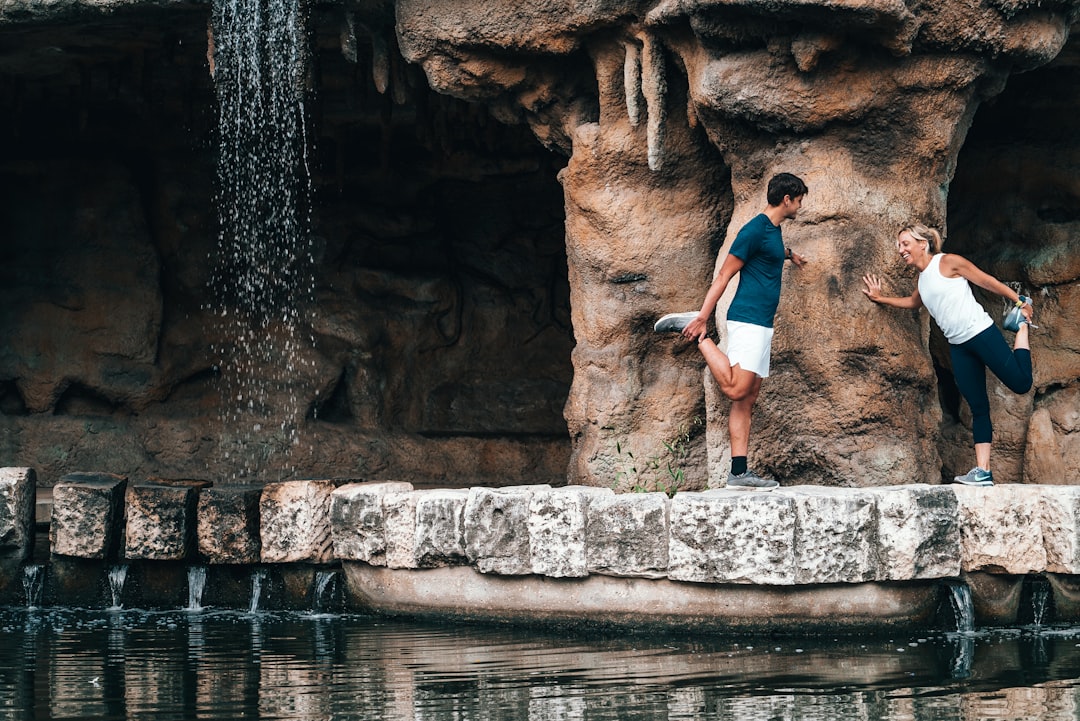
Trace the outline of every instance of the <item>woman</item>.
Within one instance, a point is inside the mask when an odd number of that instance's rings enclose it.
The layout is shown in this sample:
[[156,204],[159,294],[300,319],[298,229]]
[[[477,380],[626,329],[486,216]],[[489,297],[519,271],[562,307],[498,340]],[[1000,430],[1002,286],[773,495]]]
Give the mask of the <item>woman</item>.
[[[900,230],[896,247],[902,260],[920,271],[917,287],[910,297],[890,297],[882,295],[881,279],[871,274],[865,275],[863,292],[875,303],[899,308],[916,309],[925,305],[949,342],[954,378],[972,413],[976,466],[965,475],[955,477],[955,482],[975,486],[993,486],[990,464],[992,432],[985,378],[987,367],[1012,391],[1019,394],[1026,393],[1032,386],[1032,366],[1029,345],[1029,332],[1033,311],[1030,299],[1020,295],[961,256],[953,254],[940,253],[941,237],[937,231],[919,223]],[[1005,324],[1008,329],[1017,331],[1011,351],[991,318],[973,297],[969,282],[1012,301],[1014,305],[1006,315]]]

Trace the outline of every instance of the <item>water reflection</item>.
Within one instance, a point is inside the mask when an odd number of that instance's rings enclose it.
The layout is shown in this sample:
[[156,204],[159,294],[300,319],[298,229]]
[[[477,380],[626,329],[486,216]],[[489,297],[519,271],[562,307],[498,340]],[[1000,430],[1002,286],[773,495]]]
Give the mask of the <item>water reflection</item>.
[[352,721],[388,719],[526,719],[530,721],[615,719],[866,720],[1076,719],[1080,708],[1080,627],[1039,627],[878,639],[698,638],[603,632],[534,631],[395,622],[359,616],[224,612],[165,612],[14,609],[0,612],[0,628],[7,642],[0,649],[0,716],[6,719],[233,719],[242,718]]

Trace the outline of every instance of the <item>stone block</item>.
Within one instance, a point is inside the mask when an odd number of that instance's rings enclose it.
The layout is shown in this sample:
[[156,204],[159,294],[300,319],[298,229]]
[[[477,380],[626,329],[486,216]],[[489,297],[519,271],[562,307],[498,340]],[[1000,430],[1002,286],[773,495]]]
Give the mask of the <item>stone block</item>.
[[586,486],[569,486],[538,491],[532,497],[528,524],[532,573],[552,577],[583,577],[588,575],[586,547],[586,519],[590,501],[599,496],[614,496],[612,489]]
[[1068,574],[1080,574],[1080,486],[1042,486],[1040,498],[1040,518],[1046,555],[1046,570],[1053,573]]
[[699,493],[679,493],[671,500],[669,557],[669,579],[682,581],[771,585],[793,585],[796,581],[794,544],[796,523],[795,503],[792,496],[775,492],[763,493],[738,490],[717,489]]
[[134,560],[184,560],[192,556],[195,547],[196,529],[197,484],[146,482],[128,485],[126,493],[125,557]]
[[363,561],[373,565],[384,565],[387,545],[383,501],[385,494],[412,491],[412,484],[405,482],[382,482],[378,483],[355,483],[342,486],[334,490],[331,495],[331,529],[335,559]]
[[115,557],[118,550],[124,513],[124,498],[127,482],[126,477],[107,473],[72,473],[62,477],[53,487],[53,509],[50,527],[50,541],[52,553],[80,558],[97,559],[110,559]]
[[1010,574],[1040,573],[1045,570],[1047,558],[1041,522],[1041,487],[1009,484],[984,488],[956,485],[952,487],[958,501],[962,555],[962,571],[984,571],[989,573]]
[[661,578],[668,574],[668,497],[662,492],[617,494],[592,498],[588,506],[586,524],[586,553],[589,572],[617,576]]
[[876,509],[874,496],[861,489],[814,486],[799,486],[780,489],[778,493],[791,496],[795,503],[796,522],[794,552],[796,584],[857,583],[871,580],[878,575],[879,569],[877,550]]
[[865,489],[876,498],[879,571],[875,580],[892,581],[958,577],[961,569],[961,549],[957,499],[951,486],[911,484]]
[[260,524],[259,511],[262,487],[251,485],[209,487],[200,492],[196,511],[198,552],[211,564],[257,564],[261,559]]
[[464,536],[464,509],[469,497],[469,491],[465,489],[440,489],[419,492],[415,510],[415,560],[417,567],[426,568],[467,564]]
[[416,511],[417,502],[420,496],[419,492],[389,492],[383,498],[384,527],[386,540],[385,563],[388,568],[417,568],[416,544],[417,536]]
[[260,526],[261,560],[266,563],[328,563],[333,559],[330,520],[331,494],[338,484],[329,480],[300,480],[270,483],[263,487],[260,503]]
[[36,473],[32,468],[7,467],[0,469],[0,553],[13,559],[22,560],[28,557],[33,550],[36,482]]
[[528,525],[532,498],[536,492],[551,489],[547,485],[492,488],[476,487],[470,489],[464,512],[463,522],[466,556],[480,573],[495,573],[505,575],[523,575],[532,573],[531,549]]

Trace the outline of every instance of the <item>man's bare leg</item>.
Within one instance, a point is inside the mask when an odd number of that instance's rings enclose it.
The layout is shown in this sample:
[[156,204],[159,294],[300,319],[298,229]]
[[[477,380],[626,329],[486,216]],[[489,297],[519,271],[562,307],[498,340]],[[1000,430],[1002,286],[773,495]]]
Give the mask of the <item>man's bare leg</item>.
[[757,389],[760,386],[761,377],[736,365],[732,366],[728,357],[711,339],[705,338],[698,343],[698,347],[704,358],[714,378],[719,385],[722,392],[733,401],[738,401],[746,398],[752,393],[756,399]]
[[748,452],[748,446],[751,426],[753,406],[757,399],[762,379],[755,375],[738,368],[742,372],[753,376],[753,380],[750,393],[747,397],[739,400],[732,401],[729,414],[729,436],[731,444],[731,456],[746,456]]

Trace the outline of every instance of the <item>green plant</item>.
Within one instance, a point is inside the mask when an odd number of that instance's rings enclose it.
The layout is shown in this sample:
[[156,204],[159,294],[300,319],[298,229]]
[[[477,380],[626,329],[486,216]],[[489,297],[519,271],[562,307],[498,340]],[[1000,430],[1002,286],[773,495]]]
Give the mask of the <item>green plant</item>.
[[662,449],[638,458],[622,441],[616,440],[615,444],[617,468],[612,488],[616,490],[624,489],[639,493],[662,491],[672,498],[686,481],[683,466],[690,452],[690,442],[699,432],[703,425],[703,420],[696,415],[690,422],[681,424],[673,438],[661,441]]

